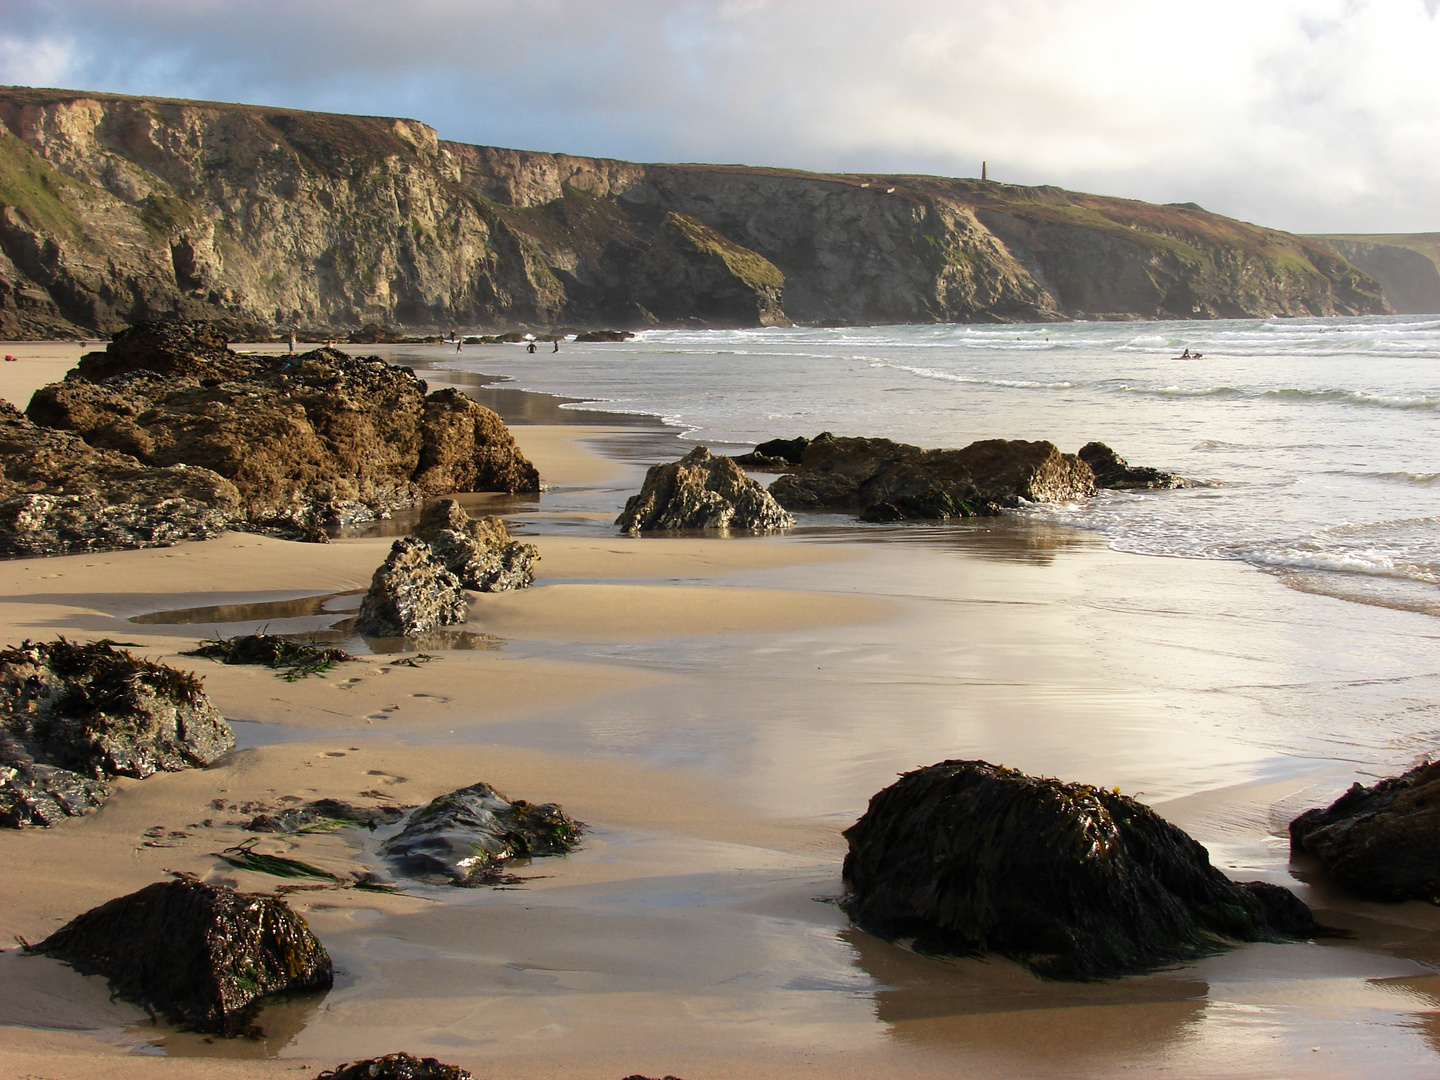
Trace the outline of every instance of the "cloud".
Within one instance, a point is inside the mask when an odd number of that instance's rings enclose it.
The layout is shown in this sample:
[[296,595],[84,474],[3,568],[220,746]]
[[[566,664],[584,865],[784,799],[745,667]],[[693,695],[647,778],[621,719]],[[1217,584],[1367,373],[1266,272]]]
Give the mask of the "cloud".
[[8,17],[0,42],[0,81],[413,116],[452,139],[647,160],[703,160],[857,171],[925,171],[974,176],[985,158],[994,177],[1165,201],[1191,201],[1246,219],[1302,231],[1440,230],[1440,85],[1433,58],[1440,53],[1436,0],[1217,0],[1201,6],[1133,0],[782,0],[418,0],[402,6],[357,0],[276,4],[270,0],[2,0]]

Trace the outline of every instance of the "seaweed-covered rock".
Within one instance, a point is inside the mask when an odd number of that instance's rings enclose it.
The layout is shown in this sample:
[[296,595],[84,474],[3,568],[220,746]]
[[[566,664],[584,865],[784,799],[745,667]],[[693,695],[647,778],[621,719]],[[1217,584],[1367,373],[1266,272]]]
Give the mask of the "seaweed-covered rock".
[[1317,857],[1342,886],[1364,897],[1392,902],[1416,898],[1440,903],[1440,761],[1418,766],[1397,777],[1387,778],[1368,788],[1357,783],[1327,808],[1313,808],[1295,818],[1289,826],[1292,849],[1306,851]]
[[834,437],[826,434],[815,437],[805,448],[797,469],[778,478],[769,489],[779,503],[790,509],[845,509],[863,512],[876,507],[868,516],[872,521],[992,515],[1025,502],[1063,502],[1094,494],[1093,473],[1077,456],[1062,454],[1053,444],[1043,441],[984,439],[960,449],[926,449],[885,439]]
[[371,807],[362,807],[334,798],[322,798],[304,804],[270,812],[259,813],[243,825],[247,831],[286,834],[291,834],[320,826],[339,825],[360,825],[373,831],[380,826],[394,824],[403,819],[408,808],[386,805]]
[[312,674],[321,674],[339,663],[356,661],[355,657],[337,647],[319,646],[307,641],[295,641],[280,635],[257,633],[224,638],[205,639],[194,649],[182,654],[219,660],[228,665],[257,665],[271,668],[288,681],[294,681]]
[[1095,477],[1095,487],[1103,489],[1136,490],[1151,489],[1172,489],[1186,487],[1186,482],[1174,474],[1148,467],[1131,466],[1106,444],[1094,440],[1080,449],[1077,456],[1091,468]]
[[144,324],[116,337],[104,353],[90,354],[61,382],[38,390],[26,413],[38,425],[76,433],[93,447],[118,450],[151,467],[182,465],[210,470],[234,484],[245,520],[256,526],[291,526],[310,531],[315,524],[362,521],[431,496],[460,491],[535,491],[540,479],[497,415],[451,389],[427,395],[427,385],[408,369],[326,348],[297,355],[241,355],[228,350],[223,337],[204,324]]
[[585,825],[569,817],[555,804],[534,805],[522,800],[511,802],[483,781],[440,797],[415,812],[403,830],[382,845],[381,852],[403,875],[421,880],[467,886],[493,882],[500,867],[515,858],[569,853],[579,844]]
[[919,951],[963,955],[998,952],[1049,978],[1084,979],[1119,976],[1212,953],[1236,941],[1275,940],[1307,936],[1314,928],[1309,909],[1289,891],[1269,883],[1234,883],[1212,866],[1205,848],[1136,800],[1103,789],[1035,777],[981,761],[948,761],[910,772],[872,798],[864,816],[844,833],[850,844],[843,871],[850,890],[845,906],[857,926],[884,937],[914,937]]
[[319,1073],[315,1080],[472,1080],[472,1073],[457,1066],[442,1063],[433,1058],[418,1058],[406,1053],[395,1053],[376,1058],[353,1062]]
[[370,587],[361,603],[354,628],[363,635],[379,637],[399,637],[427,632],[438,627],[463,622],[466,617],[466,601],[460,580],[450,571],[428,543],[415,537],[404,537],[395,541],[385,561],[374,573]]
[[233,484],[208,469],[182,466],[152,467],[121,451],[94,447],[75,435],[35,425],[7,402],[0,401],[0,555],[36,556],[69,552],[161,546],[218,535],[239,517],[240,495]]
[[232,730],[205,695],[194,675],[138,658],[106,641],[83,644],[60,639],[46,643],[25,642],[19,647],[0,650],[0,823],[8,826],[45,825],[96,806],[108,793],[105,778],[118,775],[143,778],[159,771],[176,771],[210,764],[235,745]]
[[529,586],[533,581],[533,564],[540,558],[535,546],[514,540],[502,519],[493,516],[472,520],[455,499],[442,499],[426,504],[413,535],[429,544],[434,552],[465,588],[485,592],[505,591]]
[[82,973],[105,975],[117,995],[197,1031],[234,1035],[244,1032],[259,1000],[275,993],[329,989],[333,981],[331,960],[302,917],[290,910],[283,900],[183,878],[154,884],[87,911],[31,949],[70,964]]
[[680,461],[649,468],[641,491],[630,498],[615,524],[627,532],[732,528],[771,532],[792,526],[794,522],[763,487],[751,478],[730,458],[713,456],[707,448],[699,445]]

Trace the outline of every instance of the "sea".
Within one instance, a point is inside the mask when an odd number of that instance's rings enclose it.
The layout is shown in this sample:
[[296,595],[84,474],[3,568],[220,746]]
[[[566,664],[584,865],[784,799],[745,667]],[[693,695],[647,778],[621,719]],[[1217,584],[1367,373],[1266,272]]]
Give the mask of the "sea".
[[819,434],[884,437],[928,447],[957,447],[985,438],[1048,440],[1070,453],[1093,439],[1108,444],[1130,462],[1177,472],[1192,485],[1179,491],[1103,494],[1082,504],[1027,507],[1023,513],[1102,534],[1115,549],[1142,554],[1243,561],[1302,591],[1440,616],[1440,315],[1346,318],[1285,318],[1192,322],[1074,322],[1019,325],[907,325],[842,328],[644,331],[624,343],[549,346],[532,355],[517,345],[475,348],[444,362],[446,367],[498,375],[511,387],[568,397],[567,409],[656,415],[680,430],[680,439],[725,452],[772,438]]

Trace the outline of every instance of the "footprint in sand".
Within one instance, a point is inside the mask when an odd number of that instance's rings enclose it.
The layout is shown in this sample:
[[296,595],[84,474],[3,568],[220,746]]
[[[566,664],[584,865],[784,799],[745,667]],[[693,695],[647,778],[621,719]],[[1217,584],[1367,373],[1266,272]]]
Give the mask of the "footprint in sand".
[[322,752],[319,756],[331,758],[337,758],[347,756],[346,752],[334,751]]
[[422,692],[409,695],[414,698],[429,699],[442,704],[449,703],[452,699],[444,695],[425,693]]
[[383,778],[380,782],[391,785],[400,784],[408,782],[407,778],[395,774],[391,774],[382,770],[368,770],[366,775]]

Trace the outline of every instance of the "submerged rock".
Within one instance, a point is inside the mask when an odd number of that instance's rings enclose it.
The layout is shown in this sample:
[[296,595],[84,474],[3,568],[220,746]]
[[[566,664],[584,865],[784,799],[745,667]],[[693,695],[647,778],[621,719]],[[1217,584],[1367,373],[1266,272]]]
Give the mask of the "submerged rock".
[[511,802],[482,781],[436,799],[415,812],[403,830],[383,844],[380,851],[403,875],[421,880],[465,886],[489,884],[504,864],[515,858],[564,854],[578,847],[585,825],[569,817],[555,804],[532,805],[522,800]]
[[845,509],[859,512],[868,520],[887,521],[992,515],[1025,502],[1063,502],[1094,494],[1093,473],[1077,456],[1064,454],[1046,441],[982,440],[960,449],[928,450],[886,439],[834,437],[824,433],[806,445],[797,470],[781,476],[769,487],[778,502],[789,509]]
[[426,632],[439,627],[464,622],[467,612],[465,595],[460,581],[428,543],[415,537],[403,537],[394,543],[384,563],[375,571],[370,587],[361,603],[355,626],[357,633],[377,637],[399,637]]
[[429,544],[434,552],[465,588],[485,592],[504,591],[528,587],[533,581],[533,564],[540,558],[535,546],[514,540],[503,520],[493,516],[472,520],[455,499],[440,499],[425,505],[413,535]]
[[119,775],[143,779],[158,771],[175,771],[208,765],[234,746],[233,731],[203,693],[199,680],[188,673],[140,659],[106,641],[83,644],[60,639],[46,643],[26,642],[16,648],[0,650],[0,824],[12,827],[53,824],[62,817],[86,812],[108,795],[107,778]]
[[105,975],[117,995],[193,1030],[236,1036],[245,1030],[260,999],[275,993],[329,989],[333,981],[331,958],[304,921],[281,900],[183,878],[154,884],[84,913],[31,949],[70,964],[82,973]]
[[367,520],[431,496],[460,491],[535,491],[540,479],[497,415],[450,389],[433,393],[408,369],[326,348],[295,355],[241,355],[228,350],[223,336],[205,323],[142,324],[118,335],[104,353],[89,354],[63,381],[35,392],[26,413],[37,425],[76,433],[93,447],[122,451],[149,467],[197,466],[226,478],[237,492],[242,517],[254,526],[277,527],[312,534],[318,525]]
[[1310,809],[1293,820],[1289,827],[1292,849],[1305,851],[1317,857],[1341,885],[1359,895],[1373,899],[1391,901],[1419,899],[1440,903],[1440,761],[1418,766],[1397,777],[1387,778],[1368,788],[1357,783],[1327,808]]
[[442,1063],[433,1058],[417,1058],[407,1053],[396,1053],[381,1057],[353,1062],[319,1073],[315,1080],[472,1080],[472,1074],[457,1066]]
[[1279,940],[1308,936],[1315,928],[1308,908],[1289,891],[1263,882],[1235,883],[1213,867],[1203,846],[1137,801],[1103,789],[1035,777],[981,761],[947,761],[908,773],[872,798],[864,816],[844,833],[850,844],[843,871],[850,890],[844,905],[858,927],[886,938],[913,937],[918,951],[958,955],[1000,953],[1051,979],[1094,979],[1138,972],[1212,953],[1238,941]]
[[208,469],[183,466],[152,467],[125,452],[92,446],[76,435],[35,425],[7,402],[0,401],[0,555],[28,556],[158,546],[217,536],[239,517],[240,494],[233,484]]
[[649,468],[641,491],[629,499],[615,524],[627,532],[736,528],[758,531],[773,531],[788,528],[795,522],[761,485],[744,474],[744,470],[730,458],[713,456],[707,448],[699,445],[680,461]]
[[602,329],[601,330],[587,331],[576,334],[574,339],[576,343],[621,342],[635,338],[635,334],[629,331]]
[[1148,489],[1173,489],[1187,487],[1186,482],[1174,474],[1148,467],[1131,466],[1113,450],[1104,443],[1092,441],[1080,449],[1077,456],[1091,468],[1094,474],[1096,488],[1125,490]]

